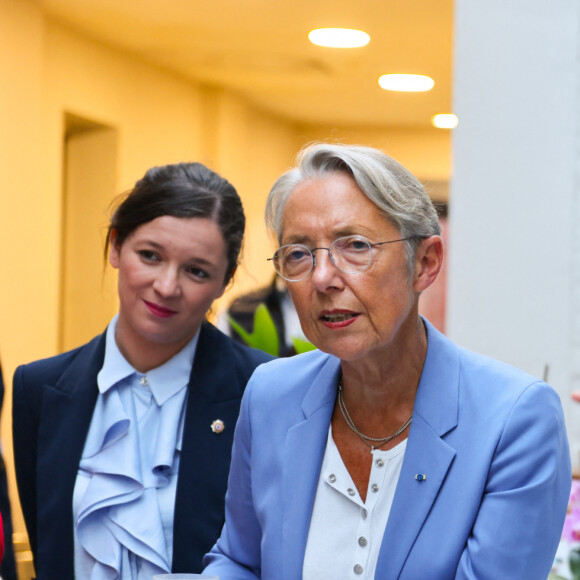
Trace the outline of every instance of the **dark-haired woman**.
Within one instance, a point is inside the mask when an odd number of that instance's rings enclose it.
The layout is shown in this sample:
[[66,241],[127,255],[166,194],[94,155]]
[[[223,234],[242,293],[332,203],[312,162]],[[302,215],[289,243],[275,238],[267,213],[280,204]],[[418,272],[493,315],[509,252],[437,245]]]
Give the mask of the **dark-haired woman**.
[[76,350],[18,368],[14,377],[13,433],[18,489],[39,579],[150,579],[156,572],[200,572],[202,556],[216,541],[224,519],[224,500],[233,433],[244,386],[255,367],[269,358],[263,353],[237,344],[204,320],[207,310],[223,292],[236,269],[246,223],[240,198],[231,184],[199,163],[169,165],[150,169],[115,211],[111,221],[106,251],[112,266],[118,270],[119,311],[104,333]]

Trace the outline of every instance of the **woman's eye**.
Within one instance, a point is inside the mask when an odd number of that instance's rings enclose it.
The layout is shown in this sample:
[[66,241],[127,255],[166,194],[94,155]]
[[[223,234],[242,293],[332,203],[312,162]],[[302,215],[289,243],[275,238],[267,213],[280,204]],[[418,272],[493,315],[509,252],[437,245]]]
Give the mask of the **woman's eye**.
[[138,253],[141,258],[145,261],[150,262],[156,262],[160,259],[157,253],[153,251],[149,250],[139,250]]
[[285,261],[288,263],[294,263],[303,260],[308,257],[309,252],[303,249],[299,248],[295,248],[285,253]]
[[206,271],[198,267],[192,266],[191,266],[186,269],[187,273],[196,278],[200,279],[204,279],[209,278],[209,273]]
[[350,238],[352,239],[345,240],[340,244],[343,251],[352,252],[358,252],[365,251],[369,249],[369,244],[364,240],[359,239],[355,238]]

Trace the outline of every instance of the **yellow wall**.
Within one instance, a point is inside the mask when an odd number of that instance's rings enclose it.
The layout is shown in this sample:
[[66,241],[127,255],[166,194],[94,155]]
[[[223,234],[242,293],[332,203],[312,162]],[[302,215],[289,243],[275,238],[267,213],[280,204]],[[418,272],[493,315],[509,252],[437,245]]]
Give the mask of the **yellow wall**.
[[269,243],[263,219],[263,211],[269,188],[277,177],[290,166],[301,144],[292,125],[254,108],[238,96],[224,91],[212,91],[211,107],[214,119],[211,137],[214,143],[209,161],[212,166],[234,184],[243,200],[247,222],[246,235],[243,251],[243,261],[235,277],[234,284],[214,308],[216,312],[238,295],[268,282],[272,276],[272,270],[266,259],[272,255],[272,247]]
[[72,130],[70,117],[67,121],[67,133],[63,153],[64,161],[61,242],[60,319],[58,347],[61,351],[69,350],[85,342],[103,329],[118,309],[115,270],[102,268],[95,267],[103,255],[103,249],[107,235],[107,214],[104,210],[115,195],[117,186],[118,131],[104,127],[81,130]]
[[393,157],[421,180],[436,182],[448,182],[451,169],[451,139],[448,131],[431,128],[421,129],[391,128],[387,131],[379,128],[365,127],[352,127],[336,129],[328,126],[321,125],[317,126],[301,127],[300,134],[305,142],[332,139],[345,143],[353,143],[377,147]]
[[[63,191],[89,192],[82,186],[83,172],[64,178],[63,160],[72,153],[65,148],[66,113],[102,126],[111,132],[115,158],[111,166],[110,149],[103,151],[102,164],[114,170],[106,186],[118,193],[128,189],[150,166],[180,161],[200,160],[224,175],[238,188],[246,209],[248,226],[243,265],[230,292],[222,299],[221,306],[238,294],[268,281],[273,273],[265,259],[273,253],[262,222],[264,200],[273,181],[292,164],[296,152],[304,142],[333,138],[383,147],[423,179],[448,180],[449,171],[449,136],[445,133],[352,129],[337,131],[330,127],[300,127],[259,110],[234,93],[200,86],[145,64],[133,57],[98,43],[45,18],[40,7],[31,0],[0,0],[0,246],[2,250],[0,317],[0,349],[7,392],[2,428],[5,455],[10,467],[10,382],[16,365],[58,353],[60,344],[75,344],[99,331],[115,307],[110,281],[104,285],[105,299],[95,296],[95,280],[100,278],[102,263],[98,242],[80,253],[77,248],[63,248],[63,227],[72,240],[83,235],[83,228],[70,232],[71,208],[64,204]],[[107,221],[107,207],[80,195],[73,210],[93,217],[88,221],[101,236]],[[84,283],[66,291],[68,279],[79,272],[63,271],[63,264],[71,266],[80,262],[95,275],[83,277]],[[102,312],[87,324],[76,315],[91,300]],[[16,513],[16,530],[24,530],[20,513]],[[68,339],[63,341],[59,330],[66,329]]]

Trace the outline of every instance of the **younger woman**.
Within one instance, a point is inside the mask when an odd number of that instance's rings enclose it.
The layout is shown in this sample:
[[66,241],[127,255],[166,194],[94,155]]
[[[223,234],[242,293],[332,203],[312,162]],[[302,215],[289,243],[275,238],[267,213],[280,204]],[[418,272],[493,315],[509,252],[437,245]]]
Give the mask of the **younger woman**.
[[237,344],[204,320],[214,300],[221,296],[236,270],[245,224],[242,202],[231,184],[199,163],[190,163],[151,168],[116,210],[110,224],[107,247],[110,263],[118,271],[119,312],[102,335],[72,351],[18,368],[14,380],[13,429],[17,481],[38,579],[148,579],[160,572],[199,572],[203,554],[209,550],[219,535],[224,516],[224,500],[233,433],[245,384],[255,367],[269,358],[261,352]]

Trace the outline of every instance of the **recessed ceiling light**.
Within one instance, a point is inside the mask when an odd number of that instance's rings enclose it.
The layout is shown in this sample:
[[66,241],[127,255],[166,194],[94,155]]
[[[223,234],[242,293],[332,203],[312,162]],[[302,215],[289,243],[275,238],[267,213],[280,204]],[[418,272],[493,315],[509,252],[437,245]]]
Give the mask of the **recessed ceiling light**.
[[412,92],[418,92],[427,91],[433,88],[434,84],[433,79],[425,75],[405,74],[387,74],[381,76],[378,81],[381,88],[386,90]]
[[314,44],[321,46],[337,48],[353,48],[365,46],[370,40],[370,36],[366,33],[359,30],[339,28],[319,28],[311,31],[308,35],[309,40]]
[[431,119],[432,123],[436,128],[447,129],[453,129],[457,127],[458,123],[458,117],[454,114],[436,114]]

